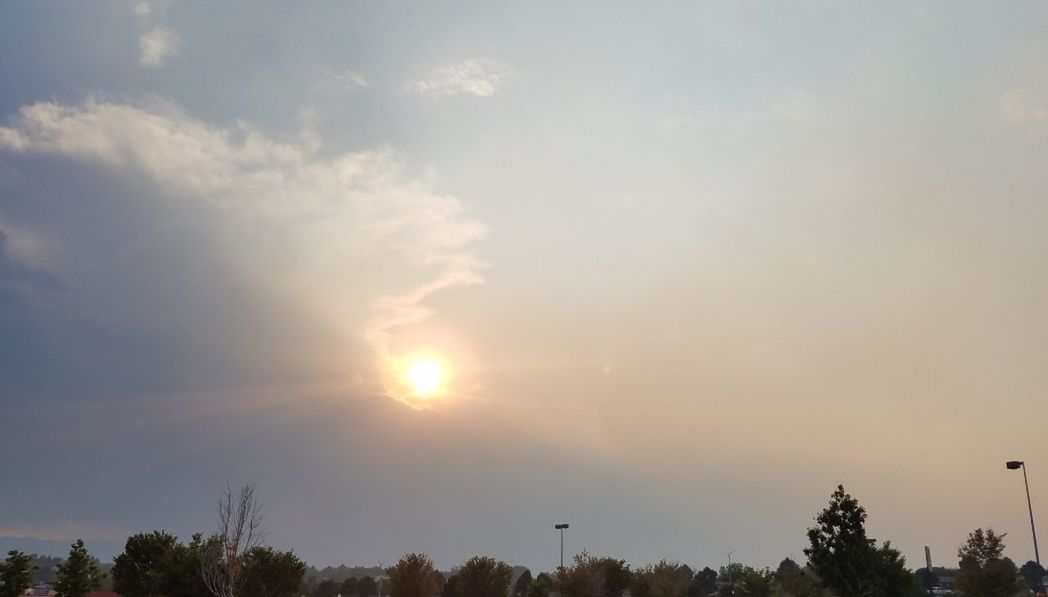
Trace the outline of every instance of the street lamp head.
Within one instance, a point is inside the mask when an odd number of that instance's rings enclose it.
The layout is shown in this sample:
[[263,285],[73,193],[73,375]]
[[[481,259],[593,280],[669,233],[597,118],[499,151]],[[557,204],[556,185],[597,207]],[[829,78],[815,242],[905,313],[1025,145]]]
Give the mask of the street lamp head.
[[1015,470],[1023,467],[1024,463],[1023,461],[1016,461],[1015,460],[1006,462],[1007,469],[1011,470]]
[[569,524],[565,523],[561,523],[563,524],[556,524],[554,529],[561,530],[569,528]]

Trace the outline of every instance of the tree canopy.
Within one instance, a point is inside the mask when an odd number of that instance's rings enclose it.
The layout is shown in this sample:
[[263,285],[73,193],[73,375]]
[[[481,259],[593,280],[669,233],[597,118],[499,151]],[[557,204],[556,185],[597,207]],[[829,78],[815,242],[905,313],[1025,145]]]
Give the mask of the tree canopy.
[[85,597],[89,592],[99,589],[102,585],[104,574],[97,563],[88,553],[82,540],[78,539],[72,545],[69,555],[65,563],[59,565],[54,586],[57,597]]
[[1021,588],[1017,566],[1012,561],[1003,555],[1005,547],[1004,540],[1005,534],[998,534],[992,529],[979,528],[970,533],[966,541],[958,550],[959,568],[954,580],[955,588],[973,597],[1007,597],[1019,592]]
[[434,567],[431,559],[424,554],[416,553],[410,553],[402,557],[393,568],[389,576],[389,592],[392,597],[433,597],[438,594],[440,587],[438,574]]
[[27,589],[32,585],[32,573],[35,568],[32,564],[32,557],[16,550],[11,550],[4,561],[0,563],[0,597],[22,597]]
[[563,597],[621,597],[632,581],[633,575],[628,564],[624,560],[607,557],[594,557],[585,552],[576,555],[571,566],[557,568],[555,585]]
[[879,549],[874,539],[868,537],[865,529],[866,509],[839,484],[832,495],[828,506],[815,517],[816,525],[807,530],[810,546],[804,550],[809,565],[819,577],[825,586],[840,595],[860,597],[895,597],[918,594],[919,589],[915,578],[905,567],[905,559],[887,542]]

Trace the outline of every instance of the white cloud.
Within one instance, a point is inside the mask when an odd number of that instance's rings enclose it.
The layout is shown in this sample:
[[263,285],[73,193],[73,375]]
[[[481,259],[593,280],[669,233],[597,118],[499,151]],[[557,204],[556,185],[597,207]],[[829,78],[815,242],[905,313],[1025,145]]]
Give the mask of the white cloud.
[[484,59],[472,59],[461,62],[444,64],[436,66],[427,77],[415,81],[409,84],[409,89],[417,93],[432,97],[459,94],[470,94],[483,97],[490,96],[497,92],[507,75],[507,69],[500,63]]
[[329,72],[328,75],[334,84],[345,89],[357,89],[369,87],[369,82],[365,76],[357,72],[350,70],[336,72]]
[[1000,111],[1003,117],[1009,121],[1037,126],[1048,125],[1048,103],[1039,101],[1019,89],[1011,89],[1000,97]]
[[[309,134],[294,141],[279,141],[244,125],[236,129],[217,128],[185,115],[170,106],[137,106],[89,101],[77,106],[42,102],[22,108],[18,119],[10,127],[0,127],[0,151],[58,156],[94,164],[150,181],[161,190],[157,195],[200,204],[227,220],[238,241],[235,253],[222,258],[236,263],[238,273],[262,286],[260,291],[292,296],[324,329],[341,330],[348,342],[367,340],[378,364],[374,371],[356,372],[380,381],[380,391],[414,406],[409,398],[398,393],[388,374],[398,365],[394,344],[399,331],[431,315],[423,302],[434,292],[452,285],[480,283],[479,266],[468,247],[486,231],[480,223],[465,216],[461,200],[435,191],[429,177],[409,174],[401,158],[389,148],[320,157]],[[372,304],[370,313],[353,313],[351,298]],[[367,268],[378,259],[387,265],[374,275]],[[312,115],[303,115],[308,128]]]
[[152,7],[149,2],[138,2],[133,9],[134,14],[145,17],[150,15],[152,12]]
[[174,31],[165,28],[157,27],[143,35],[139,40],[140,48],[139,64],[146,68],[153,68],[161,66],[167,59],[176,55],[180,49],[181,45],[180,39]]

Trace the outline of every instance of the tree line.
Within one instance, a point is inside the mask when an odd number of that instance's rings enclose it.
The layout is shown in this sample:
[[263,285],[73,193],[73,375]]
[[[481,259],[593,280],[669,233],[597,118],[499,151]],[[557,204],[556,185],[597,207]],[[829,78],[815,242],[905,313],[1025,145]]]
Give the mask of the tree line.
[[[866,510],[840,485],[807,532],[806,564],[802,566],[788,557],[774,570],[739,564],[697,570],[677,562],[662,561],[635,569],[623,559],[580,553],[566,566],[533,577],[526,569],[517,575],[508,563],[478,554],[446,575],[438,571],[427,554],[406,553],[394,566],[373,576],[320,579],[306,576],[307,565],[293,553],[264,545],[260,508],[250,484],[236,493],[228,488],[219,504],[219,529],[211,535],[195,534],[187,544],[163,530],[129,536],[123,552],[116,556],[108,573],[114,591],[126,597],[481,597],[659,597],[916,597],[927,594],[943,570],[910,570],[900,552],[888,542],[879,544],[865,533]],[[956,592],[973,597],[1008,597],[1042,591],[1044,569],[1030,561],[1020,569],[1004,553],[1004,535],[980,528],[970,533],[958,552],[958,566],[952,575]],[[68,558],[56,567],[52,584],[59,597],[83,597],[102,586],[106,573],[78,539],[72,546]],[[32,583],[33,557],[13,550],[0,565],[0,597],[22,597]]]

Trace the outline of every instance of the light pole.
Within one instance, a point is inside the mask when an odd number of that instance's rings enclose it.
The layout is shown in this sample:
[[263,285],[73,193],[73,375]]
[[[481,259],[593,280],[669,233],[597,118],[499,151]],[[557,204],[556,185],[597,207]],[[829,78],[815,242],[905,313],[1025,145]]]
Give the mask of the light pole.
[[728,562],[728,569],[729,585],[731,593],[729,594],[734,595],[733,572],[732,565],[732,561],[731,557],[734,552],[734,550],[727,552]]
[[1009,461],[1005,464],[1009,470],[1022,469],[1023,473],[1029,512],[1035,555],[1035,560],[1040,568],[1039,553],[1035,528],[1031,501],[1026,470],[1024,461]]
[[568,523],[555,524],[555,529],[560,531],[560,567],[563,568],[564,546],[564,530],[570,528]]

